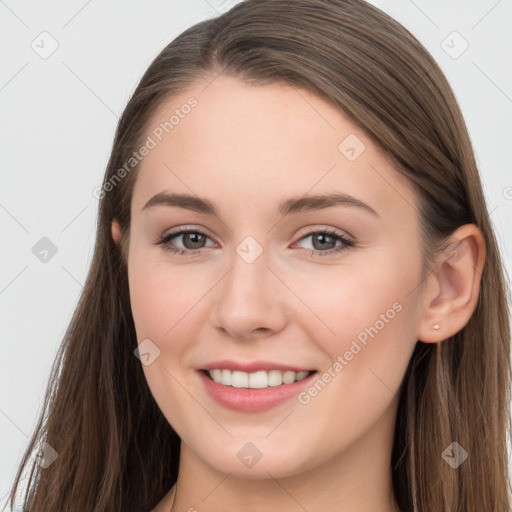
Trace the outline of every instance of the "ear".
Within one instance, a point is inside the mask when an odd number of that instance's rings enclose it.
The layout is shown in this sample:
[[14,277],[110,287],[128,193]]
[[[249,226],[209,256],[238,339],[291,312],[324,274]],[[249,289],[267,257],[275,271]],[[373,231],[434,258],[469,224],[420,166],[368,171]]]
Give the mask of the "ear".
[[417,339],[426,343],[434,343],[442,341],[457,333],[467,324],[475,309],[478,301],[482,271],[483,271],[486,253],[485,244],[482,233],[475,224],[466,224],[455,230],[450,238],[447,249],[441,254],[434,270],[428,278],[432,282],[432,286],[428,288],[426,299],[426,306],[418,328]]
[[120,235],[120,229],[118,221],[114,219],[111,224],[111,232],[113,240],[116,245],[119,245]]

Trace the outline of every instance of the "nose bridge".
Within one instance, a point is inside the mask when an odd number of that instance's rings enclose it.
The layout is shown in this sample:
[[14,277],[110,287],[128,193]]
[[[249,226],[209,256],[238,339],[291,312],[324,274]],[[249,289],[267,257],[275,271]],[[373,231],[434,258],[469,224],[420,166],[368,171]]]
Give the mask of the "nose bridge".
[[253,308],[258,307],[264,307],[269,305],[268,295],[269,289],[269,274],[272,275],[268,268],[269,260],[269,253],[253,236],[247,236],[239,245],[235,247],[235,253],[232,259],[232,269],[228,278],[224,292],[226,298],[234,300],[242,307],[246,305]]
[[271,330],[279,329],[284,317],[279,301],[280,294],[276,293],[277,280],[269,268],[269,252],[255,238],[248,236],[236,247],[232,259],[231,270],[222,282],[215,309],[215,321],[217,325],[223,328],[233,336],[242,338],[247,336],[254,330],[263,328]]

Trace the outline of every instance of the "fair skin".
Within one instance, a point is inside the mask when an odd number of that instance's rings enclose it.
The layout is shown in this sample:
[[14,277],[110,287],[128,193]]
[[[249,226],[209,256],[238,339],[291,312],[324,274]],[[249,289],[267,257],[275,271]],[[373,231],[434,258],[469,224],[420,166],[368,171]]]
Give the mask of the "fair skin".
[[[206,89],[207,82],[198,82],[181,95],[170,98],[155,116],[151,128],[164,121],[192,95],[199,103],[142,161],[132,197],[128,260],[130,297],[138,343],[148,338],[161,350],[158,359],[142,368],[156,402],[181,439],[181,455],[174,510],[283,512],[339,510],[350,511],[397,511],[392,489],[390,463],[399,388],[416,342],[438,343],[462,329],[475,309],[486,250],[480,231],[473,225],[462,226],[452,235],[459,243],[457,257],[444,256],[425,282],[421,278],[421,247],[415,194],[405,178],[397,172],[361,129],[319,97],[284,84],[253,86],[232,77],[219,76]],[[378,333],[306,404],[293,397],[262,413],[228,409],[216,402],[204,389],[197,369],[210,362],[225,359],[240,361],[267,360],[316,370],[319,377],[350,349],[352,342],[369,326],[377,326]],[[278,215],[277,206],[287,198],[336,192],[352,195],[376,212],[350,204]],[[207,198],[216,206],[217,216],[161,204],[142,210],[154,195],[165,191]],[[175,254],[156,244],[161,236],[182,227],[206,233],[202,246],[194,236],[178,235],[168,245],[198,254]],[[310,233],[330,229],[355,243],[334,254],[321,254],[344,243],[330,238],[326,248]],[[337,147],[349,134],[355,134],[367,148],[352,162]],[[250,235],[264,251],[250,264],[237,253],[237,247]],[[242,464],[237,454],[250,441],[262,455],[252,468]],[[167,494],[154,511],[169,511],[171,494]],[[114,219],[111,236],[119,243],[119,226]]]

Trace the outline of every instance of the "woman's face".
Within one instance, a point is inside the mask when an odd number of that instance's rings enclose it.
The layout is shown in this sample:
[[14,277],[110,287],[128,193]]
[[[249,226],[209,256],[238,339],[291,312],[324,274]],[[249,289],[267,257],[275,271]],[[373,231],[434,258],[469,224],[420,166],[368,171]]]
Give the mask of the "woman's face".
[[[388,457],[397,405],[397,393],[416,342],[421,313],[421,255],[416,200],[411,188],[358,127],[328,103],[304,90],[281,84],[261,86],[247,85],[234,77],[218,76],[211,84],[200,82],[168,101],[153,119],[133,193],[128,264],[131,305],[146,378],[156,402],[193,457],[211,469],[240,476],[260,477],[293,475],[319,466],[336,457],[349,457],[364,447],[368,465],[384,451]],[[165,194],[177,194],[190,199],[165,199]],[[207,367],[218,382],[205,376]],[[173,236],[181,228],[191,232]],[[338,200],[320,198],[336,195]]]

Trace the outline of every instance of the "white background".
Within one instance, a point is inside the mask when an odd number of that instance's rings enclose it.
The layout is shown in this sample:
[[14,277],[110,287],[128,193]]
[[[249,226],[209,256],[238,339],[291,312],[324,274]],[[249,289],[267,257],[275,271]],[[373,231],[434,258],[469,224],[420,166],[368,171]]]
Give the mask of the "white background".
[[[97,203],[91,191],[101,183],[119,116],[149,63],[165,45],[189,26],[224,11],[236,2],[215,0],[129,1],[65,0],[47,2],[0,0],[0,125],[2,184],[0,191],[0,219],[3,243],[0,258],[1,357],[0,416],[0,505],[4,502],[25,447],[35,425],[46,387],[49,370],[84,283],[93,250]],[[452,84],[470,131],[494,225],[509,275],[512,267],[512,171],[511,143],[512,125],[512,0],[414,0],[376,0],[372,2],[406,26],[431,52]],[[59,251],[45,264],[32,253],[32,248],[42,237],[48,237]],[[447,44],[453,46],[452,53],[461,49],[462,39],[448,35],[456,30],[470,46],[456,59],[445,52]],[[30,45],[51,48],[52,38],[59,44],[55,53],[43,60]],[[52,36],[39,36],[44,30]]]

